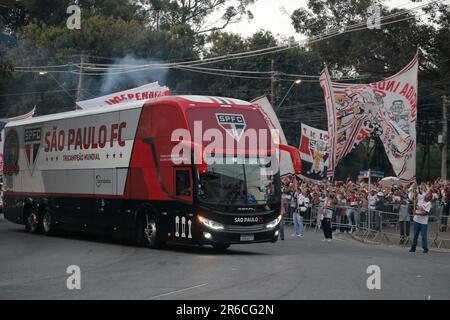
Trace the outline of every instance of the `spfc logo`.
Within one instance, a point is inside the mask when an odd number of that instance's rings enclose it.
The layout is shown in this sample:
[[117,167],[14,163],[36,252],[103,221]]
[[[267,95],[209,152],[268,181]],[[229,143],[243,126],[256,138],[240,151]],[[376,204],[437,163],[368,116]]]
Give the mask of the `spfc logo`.
[[37,158],[41,143],[41,128],[29,128],[25,129],[24,140],[24,144],[27,163],[31,174],[33,174],[35,163]]
[[243,115],[233,114],[216,114],[217,121],[220,126],[229,134],[236,140],[239,141],[241,138],[245,130],[246,126],[246,124],[245,119]]

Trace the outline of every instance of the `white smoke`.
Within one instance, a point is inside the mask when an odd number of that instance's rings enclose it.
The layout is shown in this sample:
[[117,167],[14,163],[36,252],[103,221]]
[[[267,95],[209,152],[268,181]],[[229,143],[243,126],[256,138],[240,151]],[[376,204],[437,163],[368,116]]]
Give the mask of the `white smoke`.
[[128,55],[123,58],[115,60],[114,66],[110,68],[105,76],[103,76],[100,91],[102,95],[131,88],[140,86],[151,82],[158,81],[160,85],[164,85],[166,81],[166,77],[169,69],[149,69],[124,73],[120,72],[124,70],[113,69],[120,66],[127,65],[137,65],[157,64],[162,62],[151,59],[138,59],[132,55]]

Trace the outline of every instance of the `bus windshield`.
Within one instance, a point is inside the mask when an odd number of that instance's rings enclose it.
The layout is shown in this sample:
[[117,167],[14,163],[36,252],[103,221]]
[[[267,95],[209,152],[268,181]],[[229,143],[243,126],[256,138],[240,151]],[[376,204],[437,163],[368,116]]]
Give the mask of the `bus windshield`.
[[208,171],[200,176],[198,190],[198,198],[201,202],[228,205],[255,205],[274,204],[280,201],[280,179],[278,165],[274,171],[274,159],[267,158],[262,161],[259,159],[251,159],[247,158],[245,162],[231,163],[227,162],[208,164]]

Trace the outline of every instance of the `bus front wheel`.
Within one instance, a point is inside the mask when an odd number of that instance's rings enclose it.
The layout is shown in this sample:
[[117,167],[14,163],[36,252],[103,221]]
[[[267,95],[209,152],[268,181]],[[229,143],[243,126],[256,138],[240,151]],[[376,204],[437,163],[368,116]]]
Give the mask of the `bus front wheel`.
[[147,211],[144,211],[140,216],[140,220],[137,227],[138,237],[138,242],[144,246],[155,249],[162,247],[163,243],[160,238],[157,221],[154,215]]

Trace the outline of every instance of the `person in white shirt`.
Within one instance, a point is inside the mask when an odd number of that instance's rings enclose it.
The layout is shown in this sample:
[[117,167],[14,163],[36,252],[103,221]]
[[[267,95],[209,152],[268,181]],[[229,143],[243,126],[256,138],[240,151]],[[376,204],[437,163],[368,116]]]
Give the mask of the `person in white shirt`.
[[294,215],[294,220],[295,236],[302,237],[304,236],[304,229],[303,220],[306,213],[309,207],[310,201],[308,194],[306,190],[304,190],[298,197],[298,209]]
[[332,240],[332,222],[331,224],[333,213],[335,210],[336,200],[334,196],[330,194],[328,194],[325,200],[324,205],[323,213],[321,217],[321,224],[323,231],[325,237],[323,241],[326,242],[331,242]]
[[325,192],[320,194],[320,201],[318,207],[317,218],[316,225],[319,226],[323,218],[325,204],[327,197],[326,193]]
[[428,253],[427,228],[429,215],[431,208],[432,193],[429,192],[425,195],[420,195],[417,197],[418,201],[417,204],[416,211],[413,218],[414,224],[414,235],[413,242],[411,247],[410,252],[415,252],[418,240],[419,233],[421,233],[422,239],[422,247],[424,253]]
[[372,189],[368,197],[368,208],[371,210],[375,210],[376,201],[378,200],[376,193],[376,190]]

